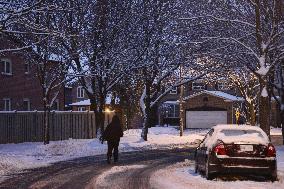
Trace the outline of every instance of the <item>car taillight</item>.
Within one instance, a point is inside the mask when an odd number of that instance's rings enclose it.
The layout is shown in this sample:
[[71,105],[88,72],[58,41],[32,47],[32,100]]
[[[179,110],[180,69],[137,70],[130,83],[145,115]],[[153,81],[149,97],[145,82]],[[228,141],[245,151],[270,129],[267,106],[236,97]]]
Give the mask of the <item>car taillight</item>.
[[267,148],[267,157],[276,157],[276,152],[275,147],[271,144],[269,144]]
[[216,154],[217,155],[226,155],[226,150],[224,144],[220,143],[218,145],[214,147],[214,151]]

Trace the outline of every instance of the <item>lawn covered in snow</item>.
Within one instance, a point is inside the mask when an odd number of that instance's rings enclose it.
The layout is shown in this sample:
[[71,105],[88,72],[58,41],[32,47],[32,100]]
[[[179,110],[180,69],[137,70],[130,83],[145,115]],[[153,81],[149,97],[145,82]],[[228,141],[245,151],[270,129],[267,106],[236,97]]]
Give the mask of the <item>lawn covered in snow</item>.
[[[26,169],[47,166],[55,162],[73,159],[76,158],[102,154],[106,154],[107,148],[106,141],[102,145],[98,139],[71,139],[63,141],[53,141],[47,145],[43,145],[43,143],[31,143],[9,144],[0,144],[0,181],[4,179],[6,175]],[[208,130],[186,130],[183,137],[179,137],[179,130],[172,127],[157,127],[149,129],[148,141],[143,141],[140,136],[141,132],[141,129],[134,129],[125,131],[119,147],[121,153],[122,152],[150,149],[173,148],[181,146],[190,145],[197,139],[202,139]]]
[[199,174],[194,173],[194,161],[185,160],[185,162],[179,163],[162,170],[160,170],[153,174],[151,178],[151,184],[154,188],[173,189],[200,189],[204,188],[217,189],[241,189],[239,188],[246,189],[277,189],[284,188],[284,146],[276,146],[277,152],[277,157],[278,175],[279,181],[273,182],[269,181],[262,181],[262,177],[260,180],[247,178],[244,178],[244,180],[239,180],[239,178],[233,179],[235,178],[226,178],[218,177],[211,181],[208,180]]

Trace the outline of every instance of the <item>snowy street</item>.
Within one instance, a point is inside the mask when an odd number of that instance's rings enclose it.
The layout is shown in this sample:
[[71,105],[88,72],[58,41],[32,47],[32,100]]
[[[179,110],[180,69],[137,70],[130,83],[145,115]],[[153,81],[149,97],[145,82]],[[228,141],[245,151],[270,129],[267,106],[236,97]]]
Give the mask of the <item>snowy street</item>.
[[[74,189],[85,188],[89,189],[94,188],[166,188],[176,188],[180,189],[187,188],[208,188],[209,186],[214,188],[236,188],[240,186],[244,188],[280,188],[284,186],[284,146],[277,146],[278,174],[279,181],[273,183],[261,177],[254,177],[226,176],[222,175],[211,181],[207,181],[203,176],[194,173],[193,164],[194,166],[193,156],[196,145],[194,142],[197,139],[202,139],[204,135],[208,130],[186,130],[184,137],[179,137],[177,129],[170,127],[157,127],[149,129],[149,142],[141,141],[139,129],[135,130],[125,131],[124,136],[121,141],[119,163],[108,165],[106,162],[106,144],[101,144],[97,139],[83,140],[73,140],[54,142],[46,146],[39,143],[28,143],[0,145],[1,150],[0,157],[1,179],[0,188],[69,188]],[[280,132],[277,130],[272,130],[273,135]]]
[[183,148],[184,149],[162,150],[153,150],[141,152],[126,152],[121,154],[121,161],[116,165],[107,165],[105,155],[101,155],[76,159],[69,161],[56,163],[51,166],[27,171],[18,175],[15,175],[11,178],[0,184],[0,188],[65,188],[79,189],[84,188],[90,189],[109,188],[115,189],[122,188],[143,188],[147,189],[150,188],[150,177],[152,173],[167,166],[169,166],[178,162],[182,162],[187,158],[192,159],[193,149]]
[[[31,169],[41,167],[45,167],[57,162],[69,160],[82,157],[94,156],[104,154],[105,157],[107,149],[107,145],[105,141],[102,145],[98,139],[71,139],[63,141],[52,141],[48,146],[38,142],[32,143],[8,144],[0,144],[0,182],[9,177],[9,175],[21,172],[27,169]],[[124,136],[121,140],[119,148],[120,152],[139,151],[158,149],[170,149],[188,146],[195,146],[194,141],[197,139],[202,139],[208,130],[204,130],[186,131],[183,137],[179,137],[179,132],[177,129],[170,127],[156,127],[150,129],[149,132],[148,141],[143,141],[140,136],[141,130],[137,129],[128,130],[124,132]]]
[[98,189],[105,188],[119,189],[120,188],[135,188],[140,189],[157,188],[155,189],[163,188],[167,189],[204,188],[239,188],[240,186],[244,189],[256,188],[260,189],[281,188],[284,186],[283,180],[284,176],[284,147],[278,148],[278,167],[279,181],[273,183],[260,177],[221,176],[212,181],[207,181],[204,177],[194,173],[193,164],[195,162],[192,161],[194,149],[187,148],[167,150],[150,150],[143,152],[126,152],[121,154],[121,161],[116,165],[110,165],[106,164],[106,159],[105,155],[100,155],[89,157],[80,158],[68,161],[56,163],[51,166],[44,168],[39,168],[32,170],[26,171],[7,180],[0,185],[1,188],[74,188]]

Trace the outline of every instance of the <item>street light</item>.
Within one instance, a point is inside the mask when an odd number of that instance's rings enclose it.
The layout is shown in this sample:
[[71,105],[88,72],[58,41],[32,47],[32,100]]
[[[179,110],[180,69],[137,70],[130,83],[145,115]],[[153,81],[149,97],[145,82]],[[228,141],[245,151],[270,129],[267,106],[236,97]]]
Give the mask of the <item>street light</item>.
[[110,121],[109,119],[110,113],[115,112],[115,110],[111,110],[110,108],[105,108],[104,112],[107,114],[107,121],[108,125]]
[[106,108],[105,111],[107,113],[111,113],[112,111],[108,108]]

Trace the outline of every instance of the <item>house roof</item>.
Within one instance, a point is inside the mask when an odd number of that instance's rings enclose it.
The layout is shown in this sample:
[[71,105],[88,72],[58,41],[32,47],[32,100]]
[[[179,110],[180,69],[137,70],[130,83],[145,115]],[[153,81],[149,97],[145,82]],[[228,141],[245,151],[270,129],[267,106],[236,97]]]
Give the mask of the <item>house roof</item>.
[[227,101],[243,101],[245,100],[241,97],[236,96],[220,91],[212,91],[204,90],[200,92],[192,95],[185,98],[185,100],[187,100],[194,97],[198,96],[205,93],[209,95],[211,95],[222,98]]

